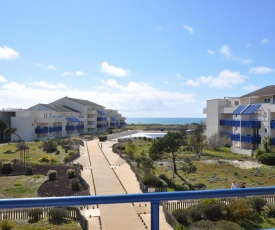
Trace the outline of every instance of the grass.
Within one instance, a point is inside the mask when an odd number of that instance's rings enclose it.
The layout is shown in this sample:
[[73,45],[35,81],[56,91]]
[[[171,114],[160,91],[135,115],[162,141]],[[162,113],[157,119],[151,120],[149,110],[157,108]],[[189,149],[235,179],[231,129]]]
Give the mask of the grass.
[[0,194],[0,198],[20,198],[37,197],[37,191],[41,184],[49,178],[47,176],[39,175],[34,175],[32,176],[2,176],[1,179]]
[[[42,142],[40,141],[38,142],[27,142],[26,144],[29,148],[29,158],[25,160],[31,163],[38,164],[42,164],[38,161],[41,156],[46,155],[56,158],[57,161],[53,164],[63,164],[64,157],[69,154],[64,152],[66,151],[60,146],[58,146],[58,150],[60,151],[60,154],[56,155],[55,153],[45,153],[42,148]],[[8,143],[10,144],[6,144],[0,145],[0,159],[4,159],[10,161],[15,159],[20,159],[20,151],[16,151],[16,144],[14,143]],[[12,153],[7,153],[10,151]]]
[[36,222],[32,222],[27,220],[17,220],[9,221],[13,226],[12,230],[23,230],[21,229],[28,230],[46,230],[44,229],[53,230],[80,230],[82,229],[78,222],[74,220],[67,218],[61,223],[63,224],[56,225],[58,224],[53,224],[48,221],[48,219],[44,218],[45,219],[40,219],[40,220]]

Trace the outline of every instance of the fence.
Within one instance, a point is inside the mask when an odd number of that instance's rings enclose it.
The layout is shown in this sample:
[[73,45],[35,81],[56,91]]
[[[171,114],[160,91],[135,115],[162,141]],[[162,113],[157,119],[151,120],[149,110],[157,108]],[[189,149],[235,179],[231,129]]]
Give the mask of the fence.
[[107,140],[110,140],[125,136],[131,135],[132,134],[140,132],[137,130],[129,130],[127,131],[122,132],[118,133],[112,134],[107,135]]
[[[196,205],[199,203],[199,200],[180,200],[178,201],[174,201],[164,202],[163,205],[164,209],[168,211],[172,211],[178,209],[185,209],[191,206]],[[248,196],[251,197],[256,197],[265,199],[267,202],[272,204],[275,203],[275,196],[273,195],[270,195],[266,196]],[[227,204],[230,202],[230,199],[220,199],[220,202]]]

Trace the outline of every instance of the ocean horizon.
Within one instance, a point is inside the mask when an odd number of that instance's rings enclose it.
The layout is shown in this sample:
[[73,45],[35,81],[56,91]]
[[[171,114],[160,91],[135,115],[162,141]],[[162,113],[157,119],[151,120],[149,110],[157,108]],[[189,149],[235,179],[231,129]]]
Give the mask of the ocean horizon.
[[126,123],[129,124],[151,124],[170,125],[179,125],[195,123],[200,123],[205,121],[205,118],[149,118],[141,117],[143,118],[138,118],[128,117],[130,118],[126,118]]

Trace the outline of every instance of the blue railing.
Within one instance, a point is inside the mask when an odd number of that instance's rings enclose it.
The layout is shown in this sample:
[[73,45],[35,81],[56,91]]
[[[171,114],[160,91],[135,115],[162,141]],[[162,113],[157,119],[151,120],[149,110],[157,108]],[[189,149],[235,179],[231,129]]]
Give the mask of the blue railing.
[[49,132],[63,131],[62,130],[62,126],[54,126],[56,127],[51,127],[49,128]]
[[159,206],[162,201],[177,200],[199,199],[208,198],[236,197],[250,196],[257,195],[268,195],[275,194],[275,186],[272,187],[259,187],[255,188],[233,189],[209,190],[190,191],[178,192],[147,193],[119,195],[97,196],[64,197],[36,198],[3,199],[0,199],[0,209],[15,208],[43,207],[54,206],[66,206],[81,205],[104,204],[129,203],[138,202],[151,202],[151,230],[159,230]]
[[238,120],[220,120],[220,125],[223,126],[240,127],[240,121]]
[[270,128],[273,129],[275,129],[275,121],[273,120],[271,120],[270,124]]
[[35,133],[48,133],[48,127],[44,127],[42,128],[38,127],[36,128],[35,129]]
[[76,125],[76,129],[79,130],[80,129],[84,129],[84,125]]
[[76,130],[76,126],[72,125],[66,125],[66,130],[69,131]]
[[261,136],[256,136],[246,135],[242,135],[241,138],[241,142],[250,143],[259,143],[257,144],[261,143]]
[[248,128],[261,128],[261,121],[253,120],[244,120],[246,121],[241,121],[241,127]]

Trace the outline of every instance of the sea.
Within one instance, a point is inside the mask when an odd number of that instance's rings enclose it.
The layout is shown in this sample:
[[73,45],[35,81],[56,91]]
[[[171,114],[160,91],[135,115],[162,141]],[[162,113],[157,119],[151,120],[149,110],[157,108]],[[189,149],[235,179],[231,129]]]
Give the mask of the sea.
[[126,123],[129,124],[152,124],[171,125],[178,125],[196,123],[200,123],[205,121],[205,118],[139,118],[127,117],[126,119]]

